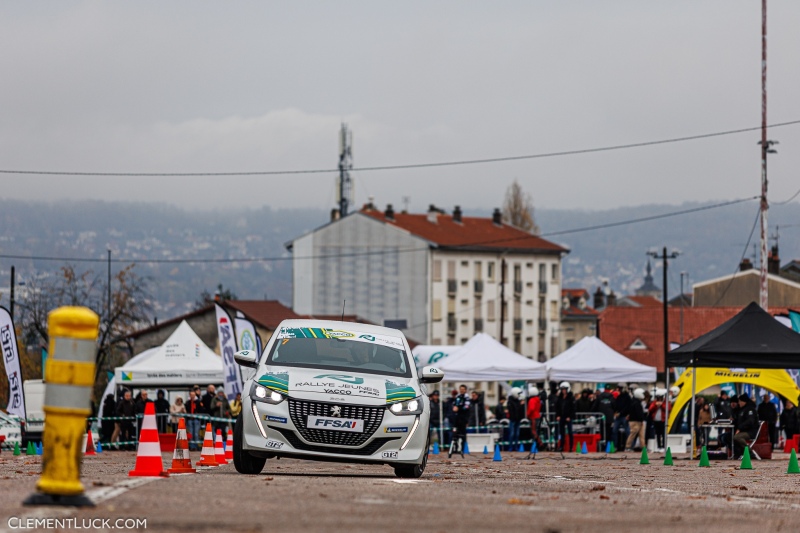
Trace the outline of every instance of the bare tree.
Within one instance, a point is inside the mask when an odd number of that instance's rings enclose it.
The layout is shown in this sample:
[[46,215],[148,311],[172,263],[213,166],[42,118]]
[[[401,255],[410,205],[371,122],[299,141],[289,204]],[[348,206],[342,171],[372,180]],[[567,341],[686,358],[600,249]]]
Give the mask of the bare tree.
[[149,324],[152,310],[147,289],[147,280],[134,273],[135,265],[131,264],[119,271],[111,280],[111,293],[110,306],[108,300],[108,287],[106,279],[90,270],[80,273],[71,265],[61,266],[57,275],[50,277],[34,277],[29,281],[27,290],[19,301],[19,320],[26,345],[48,345],[47,319],[49,312],[61,306],[86,306],[100,316],[100,329],[97,344],[95,384],[104,372],[114,350],[126,347],[128,335],[133,331]]
[[524,192],[517,180],[516,180],[507,188],[503,209],[503,220],[508,223],[534,234],[539,234],[540,230],[535,222],[534,215],[534,209],[530,195]]

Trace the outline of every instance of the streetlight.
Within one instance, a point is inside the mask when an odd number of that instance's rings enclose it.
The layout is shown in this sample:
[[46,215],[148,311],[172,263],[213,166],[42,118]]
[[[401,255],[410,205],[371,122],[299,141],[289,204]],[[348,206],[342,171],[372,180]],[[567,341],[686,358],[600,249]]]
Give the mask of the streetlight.
[[[651,250],[646,253],[655,259],[662,259],[663,263],[663,321],[664,335],[663,339],[664,361],[666,395],[665,400],[665,417],[666,419],[664,443],[666,447],[669,430],[669,374],[667,362],[667,355],[669,350],[668,329],[668,280],[667,275],[668,263],[668,259],[677,258],[681,251],[674,249],[669,255],[665,246],[660,256],[657,251]],[[694,427],[694,410],[692,410],[692,427]]]

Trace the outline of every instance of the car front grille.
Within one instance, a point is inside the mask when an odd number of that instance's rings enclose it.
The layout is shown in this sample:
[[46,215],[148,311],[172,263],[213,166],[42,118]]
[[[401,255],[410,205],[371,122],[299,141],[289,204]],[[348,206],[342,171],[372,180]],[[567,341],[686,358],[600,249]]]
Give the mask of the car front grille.
[[394,440],[398,440],[402,437],[394,437],[378,438],[374,439],[365,446],[361,448],[352,448],[336,447],[320,445],[310,445],[300,439],[294,431],[284,427],[267,426],[281,433],[293,448],[304,451],[325,453],[349,455],[360,456],[368,456],[374,454],[386,443]]
[[[306,441],[325,445],[348,446],[356,447],[361,446],[372,436],[381,424],[385,411],[385,407],[373,407],[317,402],[289,399],[288,401],[289,411],[292,421],[300,434]],[[363,433],[319,429],[308,429],[307,424],[308,415],[326,417],[331,415],[331,408],[335,405],[341,408],[341,418],[348,419],[360,419],[364,421],[364,429]]]

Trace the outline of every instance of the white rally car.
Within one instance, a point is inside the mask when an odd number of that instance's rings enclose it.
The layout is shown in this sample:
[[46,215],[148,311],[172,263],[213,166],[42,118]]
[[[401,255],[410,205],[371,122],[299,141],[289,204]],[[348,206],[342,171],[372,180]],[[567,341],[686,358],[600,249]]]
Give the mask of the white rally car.
[[425,367],[418,376],[406,338],[399,330],[363,324],[312,320],[284,320],[274,333],[260,357],[253,351],[238,351],[234,357],[240,365],[255,369],[253,376],[245,382],[241,413],[236,421],[233,438],[233,457],[237,471],[244,474],[259,474],[268,458],[287,457],[303,459],[392,465],[398,477],[420,477],[425,469],[428,454],[430,407],[424,384],[442,381],[443,373],[434,367]]

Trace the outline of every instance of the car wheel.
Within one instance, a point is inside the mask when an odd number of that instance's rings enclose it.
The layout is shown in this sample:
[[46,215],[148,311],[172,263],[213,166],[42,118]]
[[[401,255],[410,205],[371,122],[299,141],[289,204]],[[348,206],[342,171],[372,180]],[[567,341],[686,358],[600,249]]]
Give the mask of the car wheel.
[[233,459],[235,468],[240,474],[255,475],[260,473],[266,463],[266,458],[256,457],[243,449],[243,423],[242,414],[239,414],[235,423],[233,435]]
[[430,434],[426,443],[425,455],[423,455],[422,462],[416,465],[398,465],[394,468],[396,476],[400,478],[420,478],[424,472],[426,467],[429,453],[430,443]]

